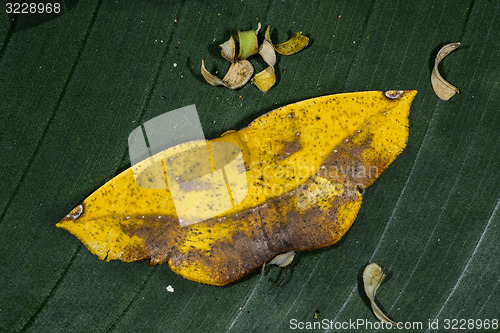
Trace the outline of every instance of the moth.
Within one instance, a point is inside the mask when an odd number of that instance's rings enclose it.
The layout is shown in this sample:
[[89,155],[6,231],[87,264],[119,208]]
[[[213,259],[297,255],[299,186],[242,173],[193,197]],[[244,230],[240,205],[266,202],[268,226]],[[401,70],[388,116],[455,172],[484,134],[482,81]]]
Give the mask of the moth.
[[[343,237],[355,220],[362,201],[361,190],[371,185],[405,148],[409,130],[408,117],[411,103],[417,92],[413,89],[346,93],[317,97],[284,106],[260,116],[243,129],[224,133],[221,137],[204,143],[187,142],[160,152],[119,174],[88,197],[56,225],[75,235],[97,258],[108,261],[117,259],[127,262],[149,259],[151,266],[167,262],[174,272],[190,280],[201,283],[222,286],[238,279],[283,253],[321,248],[334,244]],[[208,149],[211,161],[200,176],[198,159],[203,149]],[[222,172],[225,184],[207,179]],[[230,205],[224,207],[223,193],[229,193]],[[242,162],[234,171],[228,168],[239,158]],[[143,186],[150,183],[163,183],[162,188]],[[165,181],[167,169],[174,176]]]

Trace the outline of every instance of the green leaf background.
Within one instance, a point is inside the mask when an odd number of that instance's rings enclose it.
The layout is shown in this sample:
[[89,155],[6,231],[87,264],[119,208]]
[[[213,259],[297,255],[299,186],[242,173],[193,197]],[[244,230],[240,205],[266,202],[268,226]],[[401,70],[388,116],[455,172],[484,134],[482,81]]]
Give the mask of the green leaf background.
[[[446,318],[500,319],[500,157],[500,54],[500,1],[486,1],[316,1],[116,1],[88,0],[63,4],[64,14],[32,26],[34,15],[22,14],[12,26],[8,15],[0,14],[0,162],[0,331],[46,332],[50,331],[177,332],[278,332],[290,330],[290,320],[317,322],[326,319],[341,323],[362,318],[376,323],[360,285],[360,272],[372,260],[390,271],[377,296],[380,306],[396,321],[423,323],[423,328],[409,331],[426,331],[428,320],[439,319],[441,332]],[[404,152],[366,193],[358,218],[346,236],[333,247],[298,254],[282,287],[274,287],[267,279],[281,275],[279,267],[268,268],[263,276],[255,272],[226,287],[205,286],[184,279],[170,271],[167,265],[152,267],[146,263],[103,262],[89,252],[74,236],[54,226],[65,214],[100,186],[129,166],[127,136],[140,123],[176,108],[196,103],[206,137],[215,138],[226,130],[242,128],[258,116],[277,107],[308,98],[343,92],[416,88],[419,92],[411,108],[409,142]],[[265,94],[249,84],[236,92],[204,83],[199,70],[203,58],[209,70],[224,73],[230,65],[220,55],[218,46],[236,30],[256,29],[258,22],[271,25],[273,41],[283,41],[299,30],[312,38],[308,48],[292,56],[278,56],[277,85]],[[436,53],[443,44],[460,41],[463,46],[444,60],[440,72],[462,92],[447,102],[439,101],[430,87],[430,73]],[[255,59],[256,71],[265,65]],[[171,284],[174,294],[165,290]],[[337,331],[323,327],[320,331]]]

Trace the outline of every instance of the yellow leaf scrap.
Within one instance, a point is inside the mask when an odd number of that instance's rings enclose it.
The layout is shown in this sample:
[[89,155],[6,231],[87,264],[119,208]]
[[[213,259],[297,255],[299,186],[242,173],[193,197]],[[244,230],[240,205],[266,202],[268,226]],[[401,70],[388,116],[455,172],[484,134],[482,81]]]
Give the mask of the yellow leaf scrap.
[[435,64],[431,76],[431,83],[434,91],[439,98],[443,100],[448,100],[455,95],[459,93],[459,89],[448,82],[439,74],[438,66],[443,59],[449,54],[460,46],[460,43],[451,43],[442,47],[438,53],[435,60]]
[[276,80],[276,76],[273,67],[269,66],[264,70],[260,72],[253,77],[251,81],[251,83],[256,85],[261,91],[266,92],[275,84]]
[[[302,35],[302,32],[296,32],[289,40],[283,43],[279,44],[272,44],[277,52],[283,55],[290,55],[294,54],[298,52],[307,46],[309,42],[309,37]],[[268,26],[265,33],[265,39],[272,43],[270,35],[270,27]]]
[[378,289],[386,276],[385,269],[382,269],[377,263],[372,263],[367,265],[363,273],[363,280],[365,292],[369,299],[371,303],[372,310],[377,318],[384,323],[391,324],[398,327],[402,325],[395,322],[389,318],[382,312],[378,306],[375,301],[375,296]]

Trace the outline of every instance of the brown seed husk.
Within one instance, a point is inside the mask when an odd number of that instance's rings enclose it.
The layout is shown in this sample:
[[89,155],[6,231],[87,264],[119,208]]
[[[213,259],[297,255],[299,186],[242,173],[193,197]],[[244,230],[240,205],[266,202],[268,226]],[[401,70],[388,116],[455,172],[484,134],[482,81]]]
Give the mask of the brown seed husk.
[[294,259],[295,253],[294,251],[288,251],[290,252],[283,253],[276,256],[270,261],[269,262],[262,265],[261,274],[264,274],[265,268],[268,265],[276,265],[282,268],[284,268],[290,265]]
[[275,257],[268,263],[267,262],[268,265],[273,264],[283,268],[289,266],[292,262],[294,258],[295,254],[295,252],[294,251],[290,251],[285,253],[280,254]]
[[269,24],[265,32],[265,40],[269,41],[272,45],[272,43],[270,35],[270,27]]
[[259,48],[259,53],[267,64],[270,66],[274,67],[276,63],[276,54],[273,46],[272,43],[267,40],[264,40]]
[[221,48],[221,55],[227,60],[231,62],[233,62],[235,58],[236,49],[236,45],[235,40],[233,36],[231,36],[229,40],[218,46]]
[[443,79],[439,72],[438,67],[439,63],[449,54],[460,46],[460,43],[451,43],[442,47],[438,53],[435,60],[435,64],[431,76],[431,83],[434,91],[439,98],[443,100],[448,100],[454,95],[459,93],[459,89]]
[[377,318],[381,321],[385,323],[389,323],[396,326],[402,326],[389,318],[382,312],[378,306],[375,301],[375,296],[378,289],[385,278],[386,277],[385,270],[375,263],[370,263],[372,264],[367,265],[363,273],[363,281],[365,292],[369,299],[370,299],[372,310]]
[[221,79],[207,71],[204,64],[203,59],[202,62],[201,71],[203,76],[208,83],[214,86],[222,85],[230,89],[237,89],[245,85],[250,79],[254,72],[254,68],[248,60],[243,59],[237,62],[232,63],[231,66],[226,74],[223,79]]

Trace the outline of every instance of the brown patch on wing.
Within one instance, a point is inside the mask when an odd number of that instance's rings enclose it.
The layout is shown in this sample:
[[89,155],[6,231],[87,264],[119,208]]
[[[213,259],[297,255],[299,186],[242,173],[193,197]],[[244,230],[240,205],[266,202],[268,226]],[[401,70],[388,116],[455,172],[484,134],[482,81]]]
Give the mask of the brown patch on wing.
[[[188,279],[203,283],[218,285],[224,285],[236,280],[254,270],[277,255],[281,253],[293,250],[306,250],[319,248],[330,245],[338,241],[345,233],[353,222],[354,218],[345,219],[339,215],[339,207],[344,204],[357,202],[360,198],[359,192],[345,192],[338,196],[327,198],[329,207],[325,210],[316,205],[305,211],[301,212],[296,207],[296,199],[299,193],[313,181],[313,176],[306,184],[281,197],[270,200],[264,204],[244,212],[203,222],[215,227],[217,223],[232,225],[235,229],[231,239],[218,239],[212,245],[208,253],[202,249],[192,246],[189,250],[181,251],[178,245],[173,251],[169,264],[172,270]],[[239,228],[241,221],[251,224],[243,228]]]
[[318,174],[326,178],[337,181],[347,186],[358,186],[367,187],[375,181],[384,168],[380,163],[372,165],[368,164],[364,159],[362,155],[366,149],[370,149],[371,145],[372,139],[368,138],[360,144],[354,144],[352,136],[339,146],[327,159],[325,163],[320,169]]
[[[341,194],[324,197],[320,203],[313,205],[309,208],[303,211],[291,204],[296,200],[301,191],[308,191],[308,187],[314,180],[313,176],[308,182],[289,194],[289,198],[286,199],[292,203],[283,205],[277,200],[273,200],[274,208],[283,219],[278,223],[272,219],[264,218],[262,221],[263,228],[269,236],[270,247],[275,250],[276,254],[294,250],[309,250],[323,247],[334,244],[342,237],[354,220],[350,221],[343,220],[339,214],[339,207],[345,204],[354,203],[361,198],[357,188],[353,191],[346,189]],[[320,207],[326,203],[327,209]]]
[[181,227],[177,219],[170,217],[159,216],[155,218],[146,216],[141,218],[143,224],[121,225],[121,230],[126,234],[130,236],[137,236],[145,241],[143,246],[127,247],[124,252],[124,261],[131,261],[142,260],[150,258],[150,265],[160,264],[166,261],[175,247],[185,234],[187,230]]
[[[232,227],[234,230],[230,239],[219,238],[213,242],[208,251],[192,246],[188,249],[182,250],[180,245],[176,247],[169,260],[169,265],[173,271],[187,278],[198,282],[215,285],[224,285],[245,275],[276,255],[269,247],[266,236],[260,226],[260,207],[226,217],[212,219],[202,222],[214,232],[221,227]],[[245,227],[241,227],[241,221],[244,221]]]
[[361,142],[357,142],[355,134],[339,145],[327,159],[324,165],[319,169],[318,175],[322,176],[331,180],[339,182],[351,188],[359,187],[366,188],[375,182],[375,181],[390,164],[393,159],[384,159],[380,157],[368,161],[363,155],[366,152],[375,150],[372,146],[373,136],[366,136]]
[[291,141],[283,141],[283,148],[281,152],[276,155],[277,159],[279,160],[283,160],[287,158],[294,153],[298,151],[302,148],[300,141],[300,132],[296,132],[298,133],[295,133],[295,138]]

